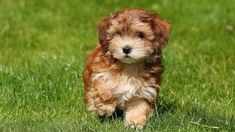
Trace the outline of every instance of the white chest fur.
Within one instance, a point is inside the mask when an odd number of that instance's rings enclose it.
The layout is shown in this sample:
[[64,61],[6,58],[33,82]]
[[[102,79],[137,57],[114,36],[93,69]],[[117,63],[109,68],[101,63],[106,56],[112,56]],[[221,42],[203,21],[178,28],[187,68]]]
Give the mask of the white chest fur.
[[[116,74],[109,71],[101,72],[93,74],[93,79],[100,79],[102,83],[105,83],[106,89],[111,91],[116,99],[119,103],[120,104],[125,103],[123,102],[127,101],[133,97],[138,97],[145,98],[149,100],[151,100],[155,99],[157,93],[156,92],[156,87],[153,87],[153,84],[150,84],[150,82],[145,80],[139,75],[135,69],[128,69],[124,71],[123,71],[120,73]],[[156,83],[155,85],[158,87],[158,86]]]

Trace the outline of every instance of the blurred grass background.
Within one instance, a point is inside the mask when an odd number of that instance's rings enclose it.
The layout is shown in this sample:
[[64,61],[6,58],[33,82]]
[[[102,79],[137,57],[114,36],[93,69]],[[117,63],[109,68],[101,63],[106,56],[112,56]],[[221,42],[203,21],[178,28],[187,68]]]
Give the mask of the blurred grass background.
[[235,110],[234,106],[235,72],[235,15],[234,11],[235,7],[235,1],[229,0],[208,0],[200,1],[196,0],[186,1],[187,0],[137,1],[132,0],[128,1],[108,0],[101,1],[95,0],[91,1],[71,0],[43,0],[39,1],[33,0],[29,1],[25,0],[2,0],[0,3],[0,131],[127,131],[128,129],[124,127],[122,119],[107,119],[102,122],[97,118],[87,113],[83,102],[83,86],[81,77],[85,59],[87,55],[98,42],[97,35],[97,25],[100,19],[122,8],[130,7],[141,8],[158,13],[160,17],[169,20],[172,26],[169,43],[164,50],[164,60],[165,70],[164,77],[154,117],[151,118],[143,131],[212,131],[216,130],[235,131]]

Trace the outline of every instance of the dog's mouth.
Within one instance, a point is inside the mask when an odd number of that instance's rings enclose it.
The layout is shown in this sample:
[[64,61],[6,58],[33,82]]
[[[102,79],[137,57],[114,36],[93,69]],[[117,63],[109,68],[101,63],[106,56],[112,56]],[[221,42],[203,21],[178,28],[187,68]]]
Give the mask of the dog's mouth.
[[127,55],[125,55],[124,58],[131,58],[131,56]]
[[129,56],[125,56],[124,58],[119,60],[119,61],[123,63],[130,64],[136,63],[136,61]]
[[141,61],[142,60],[138,60],[134,58],[129,55],[125,55],[122,59],[119,59],[120,62],[127,64],[135,64]]
[[127,64],[134,64],[139,63],[143,61],[149,56],[146,55],[148,55],[147,53],[143,53],[143,51],[139,52],[133,50],[133,51],[129,53],[115,52],[114,51],[116,50],[111,50],[110,52],[112,55],[112,57],[119,61],[119,62]]

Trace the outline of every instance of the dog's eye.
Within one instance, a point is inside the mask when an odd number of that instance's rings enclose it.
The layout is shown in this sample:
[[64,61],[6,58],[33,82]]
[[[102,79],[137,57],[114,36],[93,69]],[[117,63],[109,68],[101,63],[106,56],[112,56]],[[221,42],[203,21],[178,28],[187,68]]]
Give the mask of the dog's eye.
[[136,35],[138,38],[144,38],[144,33],[142,32],[137,32]]
[[120,36],[121,36],[121,32],[117,31],[116,34]]

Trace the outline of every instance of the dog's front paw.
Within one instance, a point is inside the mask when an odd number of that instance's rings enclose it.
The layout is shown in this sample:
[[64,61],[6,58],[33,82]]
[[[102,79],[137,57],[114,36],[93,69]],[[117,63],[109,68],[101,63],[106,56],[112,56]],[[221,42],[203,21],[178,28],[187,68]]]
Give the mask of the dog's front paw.
[[113,102],[112,104],[101,104],[97,105],[97,113],[101,116],[108,116],[112,115],[115,110],[116,106]]
[[125,126],[129,127],[134,128],[142,129],[143,128],[145,124],[147,119],[146,115],[140,115],[138,116],[133,113],[131,114],[126,115],[125,122]]

